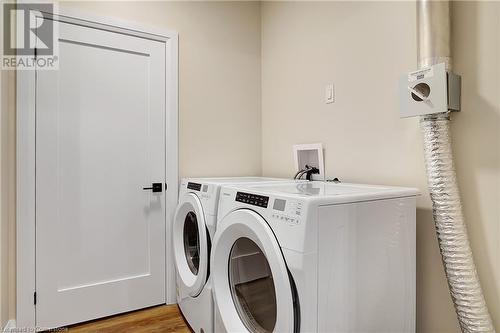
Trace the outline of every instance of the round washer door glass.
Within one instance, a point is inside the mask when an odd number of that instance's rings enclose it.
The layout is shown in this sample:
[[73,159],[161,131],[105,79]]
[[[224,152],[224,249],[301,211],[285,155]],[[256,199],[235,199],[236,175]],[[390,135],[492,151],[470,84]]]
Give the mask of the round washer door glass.
[[277,312],[277,306],[275,288],[272,273],[267,258],[257,244],[250,239],[245,237],[241,237],[235,241],[230,252],[229,263],[229,281],[232,297],[238,314],[245,326],[250,332],[261,333],[272,332],[276,324]]
[[200,241],[198,229],[198,223],[196,215],[192,210],[186,214],[183,231],[184,249],[186,260],[189,268],[194,275],[197,275],[199,270],[200,256]]

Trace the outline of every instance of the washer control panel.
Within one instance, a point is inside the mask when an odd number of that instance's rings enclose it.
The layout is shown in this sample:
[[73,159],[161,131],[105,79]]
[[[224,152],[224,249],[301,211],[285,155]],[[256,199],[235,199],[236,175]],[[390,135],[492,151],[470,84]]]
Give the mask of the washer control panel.
[[202,188],[202,184],[192,182],[188,182],[187,186],[187,190],[188,189],[196,191],[200,191]]
[[213,190],[213,186],[208,184],[204,184],[193,182],[188,182],[186,186],[187,189],[191,191],[195,191],[196,195],[201,199],[210,200],[212,195]]
[[273,203],[271,216],[275,219],[281,222],[287,223],[293,225],[297,225],[300,223],[300,219],[303,213],[303,207],[302,202],[293,200],[287,200],[279,198],[275,198]]

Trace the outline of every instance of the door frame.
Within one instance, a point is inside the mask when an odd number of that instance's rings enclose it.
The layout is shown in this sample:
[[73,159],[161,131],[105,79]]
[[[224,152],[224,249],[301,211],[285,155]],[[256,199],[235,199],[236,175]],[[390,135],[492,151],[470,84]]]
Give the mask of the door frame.
[[[16,327],[36,327],[36,309],[34,303],[34,293],[36,289],[36,259],[35,172],[35,147],[36,141],[35,102],[36,72],[32,70],[18,70],[16,86],[16,114],[17,118],[16,165],[16,287]],[[160,30],[124,21],[108,18],[98,17],[77,11],[60,8],[57,14],[50,14],[54,19],[60,21],[117,33],[156,40],[165,44],[166,66],[165,116],[166,122],[165,126],[166,132],[165,144],[166,152],[166,168],[165,172],[167,187],[165,191],[166,227],[166,253],[165,298],[167,303],[175,303],[175,270],[167,268],[174,267],[171,235],[173,218],[178,199],[178,38],[178,33],[174,31]]]

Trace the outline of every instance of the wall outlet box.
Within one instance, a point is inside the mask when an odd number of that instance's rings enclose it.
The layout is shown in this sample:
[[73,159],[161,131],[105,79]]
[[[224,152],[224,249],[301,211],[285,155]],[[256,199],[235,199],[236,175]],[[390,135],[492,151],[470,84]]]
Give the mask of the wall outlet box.
[[298,144],[293,146],[296,173],[297,172],[304,169],[306,165],[313,167],[319,168],[319,174],[312,175],[312,180],[324,180],[325,178],[324,162],[323,149],[322,143],[316,143],[312,144]]

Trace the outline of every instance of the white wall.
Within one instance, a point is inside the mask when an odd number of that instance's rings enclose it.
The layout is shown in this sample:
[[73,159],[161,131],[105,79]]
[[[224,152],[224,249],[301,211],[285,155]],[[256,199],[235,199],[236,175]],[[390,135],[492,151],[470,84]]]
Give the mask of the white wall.
[[[422,141],[417,119],[399,119],[397,82],[400,74],[416,69],[416,7],[414,2],[264,2],[262,6],[262,159],[264,175],[288,176],[293,173],[292,145],[296,143],[324,142],[326,175],[347,181],[415,186],[424,192],[418,202],[417,221],[417,330],[423,333],[460,332],[449,296],[434,229],[430,202],[426,186]],[[463,75],[463,113],[453,116],[454,149],[458,168],[458,173],[471,240],[487,300],[498,330],[500,326],[500,204],[500,104],[499,3],[485,2],[467,3],[453,3],[453,50],[455,54],[456,72]],[[337,101],[333,104],[324,105],[325,84],[335,83]]]
[[466,220],[476,262],[488,305],[494,320],[497,332],[500,331],[500,2],[455,2],[452,8],[453,21],[452,47],[455,71],[463,75],[462,100],[464,112],[455,116],[452,125],[455,158]]

